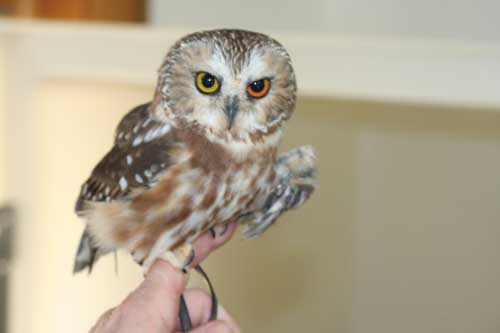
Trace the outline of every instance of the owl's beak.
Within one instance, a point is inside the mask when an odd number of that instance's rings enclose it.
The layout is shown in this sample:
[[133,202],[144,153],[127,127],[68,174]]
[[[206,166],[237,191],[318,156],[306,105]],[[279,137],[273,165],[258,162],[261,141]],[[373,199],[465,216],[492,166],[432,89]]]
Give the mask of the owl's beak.
[[228,130],[231,129],[234,122],[235,117],[239,110],[239,100],[238,96],[230,96],[225,99],[224,107],[223,110],[227,117],[228,121]]

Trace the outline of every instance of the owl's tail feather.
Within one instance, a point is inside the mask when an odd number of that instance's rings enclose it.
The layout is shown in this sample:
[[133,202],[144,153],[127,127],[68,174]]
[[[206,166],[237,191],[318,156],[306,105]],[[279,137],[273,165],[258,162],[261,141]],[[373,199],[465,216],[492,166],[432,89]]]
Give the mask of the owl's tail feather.
[[74,274],[79,272],[87,268],[90,275],[94,264],[99,257],[99,248],[95,244],[92,239],[91,235],[85,230],[82,235],[75,258],[73,270]]

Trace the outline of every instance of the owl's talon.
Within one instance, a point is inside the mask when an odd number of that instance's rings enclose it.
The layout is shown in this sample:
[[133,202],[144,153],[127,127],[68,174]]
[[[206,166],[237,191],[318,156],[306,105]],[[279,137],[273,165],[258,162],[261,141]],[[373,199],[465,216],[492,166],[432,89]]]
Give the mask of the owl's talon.
[[224,236],[226,233],[228,229],[228,225],[227,223],[223,225],[222,224],[221,230],[219,234],[220,237]]
[[182,332],[187,332],[191,330],[192,328],[192,324],[186,302],[184,297],[182,293],[180,297],[179,312],[179,317],[181,329]]
[[182,272],[187,275],[189,267],[192,263],[195,257],[195,254],[194,249],[191,249],[191,251],[187,260],[184,267],[182,268]]
[[228,229],[228,224],[223,224],[225,225],[218,225],[210,228],[209,231],[213,239],[215,239],[218,237],[220,237],[224,236]]
[[210,227],[212,228],[209,228],[209,231],[213,239],[215,239],[217,235],[216,234],[214,227]]
[[182,269],[185,269],[189,267],[192,263],[194,260],[195,256],[195,252],[193,247],[191,245],[189,255],[185,264],[185,267]]

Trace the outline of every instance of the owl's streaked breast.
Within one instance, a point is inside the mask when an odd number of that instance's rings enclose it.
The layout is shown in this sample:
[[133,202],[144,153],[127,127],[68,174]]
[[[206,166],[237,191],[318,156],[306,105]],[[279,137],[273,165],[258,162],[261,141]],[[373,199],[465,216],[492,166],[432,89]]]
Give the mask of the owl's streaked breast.
[[233,159],[230,154],[217,144],[213,144],[200,137],[189,135],[182,138],[184,146],[176,151],[175,158],[179,161],[161,175],[154,187],[135,196],[131,201],[97,206],[89,220],[89,225],[101,246],[111,248],[123,247],[129,250],[137,262],[152,261],[167,250],[171,250],[186,243],[191,243],[201,234],[216,224],[222,224],[236,221],[240,216],[262,204],[262,200],[274,185],[275,177],[273,166],[276,154],[275,146],[242,161]]

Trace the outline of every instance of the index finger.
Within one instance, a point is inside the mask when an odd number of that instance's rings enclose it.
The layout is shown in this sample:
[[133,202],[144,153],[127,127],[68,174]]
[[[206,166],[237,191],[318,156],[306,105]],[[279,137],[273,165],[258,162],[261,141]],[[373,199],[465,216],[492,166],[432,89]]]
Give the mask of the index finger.
[[200,263],[207,258],[209,254],[223,245],[231,239],[235,231],[236,227],[236,223],[230,223],[225,226],[216,226],[213,233],[211,232],[206,232],[199,237],[193,244],[195,256],[189,267],[193,267]]

